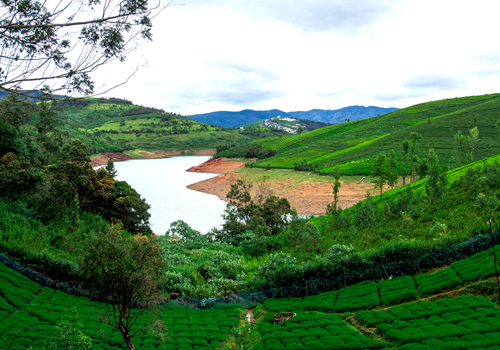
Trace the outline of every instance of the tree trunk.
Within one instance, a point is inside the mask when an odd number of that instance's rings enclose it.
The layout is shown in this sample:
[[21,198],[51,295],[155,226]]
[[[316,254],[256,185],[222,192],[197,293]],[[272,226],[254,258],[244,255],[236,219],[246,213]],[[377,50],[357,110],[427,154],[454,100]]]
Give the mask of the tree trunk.
[[135,350],[135,348],[132,340],[130,336],[127,331],[122,322],[122,320],[120,320],[119,329],[125,342],[129,349],[130,350]]
[[413,159],[413,154],[411,157],[411,163],[410,178],[410,182],[413,182],[413,164],[414,160]]
[[343,267],[344,282],[344,288],[346,288],[346,278],[345,267]]
[[406,159],[403,159],[403,170],[402,174],[403,180],[403,186],[405,185],[405,181],[406,167]]

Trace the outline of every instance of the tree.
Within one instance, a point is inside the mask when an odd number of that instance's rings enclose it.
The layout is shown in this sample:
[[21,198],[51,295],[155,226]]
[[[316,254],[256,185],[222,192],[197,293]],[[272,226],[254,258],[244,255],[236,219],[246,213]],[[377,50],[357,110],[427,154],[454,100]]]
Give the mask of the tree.
[[151,230],[149,226],[149,219],[151,215],[149,213],[150,205],[146,202],[144,198],[141,198],[140,194],[125,181],[116,181],[113,195],[114,199],[110,211],[109,221],[118,220],[123,223],[125,229],[131,233],[152,234]]
[[390,150],[388,158],[389,162],[387,176],[387,183],[392,189],[396,185],[398,178],[397,167],[395,159],[395,154],[394,150]]
[[416,171],[416,157],[418,149],[418,142],[422,137],[421,135],[416,132],[411,132],[410,136],[411,146],[410,152],[411,162],[411,176],[412,182],[416,180],[414,178]]
[[37,88],[49,84],[53,92],[64,90],[67,94],[78,93],[89,95],[94,94],[94,83],[89,75],[100,67],[114,60],[123,61],[128,53],[137,48],[138,38],[142,40],[151,40],[152,18],[167,6],[149,7],[148,0],[103,0],[71,0],[63,2],[3,0],[0,5],[1,10],[0,21],[0,43],[2,50],[0,57],[0,89],[15,93],[22,85],[30,84],[30,88]]
[[221,229],[214,231],[215,238],[219,240],[234,244],[239,241],[239,236],[246,231],[249,230],[260,236],[268,236],[272,234],[276,234],[280,228],[285,227],[288,221],[287,215],[293,212],[287,199],[278,197],[273,195],[268,197],[262,202],[262,198],[259,198],[259,202],[253,201],[250,192],[252,185],[239,180],[236,183],[231,185],[231,189],[226,196],[230,201],[222,215],[225,221]]
[[376,187],[380,188],[380,193],[382,199],[382,193],[383,187],[387,182],[387,175],[388,171],[386,162],[387,158],[384,153],[381,153],[375,160],[372,169],[371,175],[378,178],[374,180],[375,186]]
[[473,161],[473,158],[474,144],[479,141],[479,132],[477,126],[474,126],[469,132],[469,138],[471,145],[471,157],[470,155],[471,161]]
[[356,257],[355,252],[355,248],[351,245],[347,246],[339,244],[334,244],[336,245],[331,246],[324,258],[327,261],[341,266],[343,270],[344,282],[344,288],[347,288],[346,281],[346,269],[350,263],[352,264],[355,257]]
[[425,158],[421,158],[423,159],[419,159],[416,163],[416,170],[420,180],[424,178],[428,175],[429,171],[429,164],[427,159]]
[[453,143],[455,155],[455,167],[457,167],[465,164],[467,160],[467,155],[466,157],[467,149],[467,137],[460,132],[462,131],[457,131],[457,132],[454,136],[454,141]]
[[57,105],[55,101],[51,103],[49,103],[43,99],[38,105],[39,107],[39,119],[36,126],[38,132],[37,136],[38,142],[42,144],[44,149],[50,152],[55,153],[63,142],[62,135],[57,128],[63,124],[56,116],[56,109]]
[[441,198],[445,191],[445,187],[447,183],[446,181],[446,177],[443,173],[439,173],[438,167],[437,163],[438,163],[437,155],[429,162],[430,168],[430,176],[429,180],[426,185],[426,193],[432,205]]
[[304,128],[301,126],[299,126],[297,130],[297,133],[300,134],[304,132]]
[[330,205],[327,206],[327,213],[332,213],[337,212],[338,197],[339,191],[341,184],[339,180],[341,176],[341,170],[339,165],[335,166],[332,172],[332,175],[334,179],[334,182],[332,186],[332,192],[334,195],[334,204],[332,209]]
[[404,140],[402,145],[403,151],[403,170],[402,174],[403,178],[403,187],[405,184],[405,175],[407,175],[406,165],[408,154],[409,146],[409,142],[408,140]]
[[154,238],[137,237],[123,237],[119,227],[111,226],[107,234],[93,236],[88,243],[80,265],[81,277],[86,287],[99,291],[107,300],[107,311],[102,320],[120,332],[129,349],[135,349],[132,338],[144,329],[138,327],[138,320],[143,315],[145,310],[154,308],[155,303],[164,299],[163,290],[165,283],[165,261],[161,255],[159,246],[155,243]]
[[114,168],[114,163],[112,159],[108,159],[107,164],[105,167],[105,170],[114,178],[116,177],[117,171],[115,167]]
[[497,130],[497,132],[499,132],[500,134],[500,116],[499,119],[496,121],[495,126]]

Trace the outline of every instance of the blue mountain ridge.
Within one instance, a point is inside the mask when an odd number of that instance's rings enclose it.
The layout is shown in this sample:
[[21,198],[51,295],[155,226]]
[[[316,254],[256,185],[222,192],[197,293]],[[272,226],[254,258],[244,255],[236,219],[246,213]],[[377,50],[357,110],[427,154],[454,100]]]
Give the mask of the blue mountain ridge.
[[347,118],[352,121],[374,117],[378,115],[386,114],[399,109],[393,107],[387,108],[372,106],[350,106],[335,110],[328,110],[314,109],[307,111],[284,112],[280,110],[276,109],[265,111],[258,111],[247,109],[238,112],[224,111],[219,111],[202,114],[188,115],[188,117],[194,120],[208,124],[219,125],[225,127],[234,127],[243,125],[260,120],[274,118],[278,116],[299,119],[304,119],[333,124],[343,123]]

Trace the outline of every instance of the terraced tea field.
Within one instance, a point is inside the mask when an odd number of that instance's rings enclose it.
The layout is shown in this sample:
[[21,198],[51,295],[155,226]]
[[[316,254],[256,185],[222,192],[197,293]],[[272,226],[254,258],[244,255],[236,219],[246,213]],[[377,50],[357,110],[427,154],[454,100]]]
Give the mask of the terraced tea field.
[[[447,168],[450,158],[454,153],[453,146],[454,136],[459,130],[464,135],[468,135],[471,128],[477,126],[479,133],[479,141],[474,144],[473,151],[474,159],[482,159],[500,153],[500,147],[498,143],[499,131],[495,126],[500,114],[500,94],[492,94],[435,101],[416,105],[373,118],[326,127],[299,135],[293,135],[260,140],[225,151],[220,155],[235,156],[244,156],[247,149],[253,145],[259,145],[279,152],[272,157],[258,160],[254,165],[258,167],[293,168],[294,163],[306,161],[318,167],[319,172],[330,172],[335,165],[340,165],[343,173],[349,175],[369,174],[374,160],[381,152],[388,153],[392,148],[396,153],[400,169],[402,161],[402,140],[409,139],[411,131],[421,134],[419,157],[424,157],[426,144],[435,149],[443,168]],[[472,145],[467,145],[470,151]]]
[[[84,334],[92,340],[92,349],[126,349],[121,334],[102,322],[99,316],[106,312],[106,308],[102,303],[92,302],[83,297],[75,297],[47,287],[43,288],[38,284],[0,264],[0,349],[47,349],[53,340],[58,338],[56,324],[72,315],[72,324],[80,323]],[[167,350],[194,349],[204,350],[217,348],[221,343],[226,341],[232,328],[240,323],[239,309],[225,305],[220,309],[198,310],[187,310],[171,305],[161,309],[161,319],[168,330],[168,342],[161,342],[156,335],[145,333],[132,338],[137,349],[163,349]],[[137,327],[143,326],[151,318],[151,314],[144,314]]]
[[[255,339],[247,344],[249,349],[262,350],[291,349],[295,350],[308,349],[379,349],[383,348],[402,349],[500,349],[500,309],[490,300],[483,297],[441,295],[443,299],[428,301],[426,297],[458,288],[472,281],[494,278],[494,266],[491,249],[433,272],[376,281],[365,281],[349,287],[303,298],[281,299],[267,299],[260,308],[265,313],[249,331],[244,310],[236,306],[221,304],[215,309],[188,310],[171,303],[160,308],[161,314],[160,318],[167,330],[162,341],[157,335],[146,333],[133,337],[137,349],[195,350],[214,349],[240,349],[234,337],[235,329],[244,329],[243,344],[246,337]],[[92,340],[92,349],[125,349],[121,334],[101,322],[99,317],[107,310],[104,304],[73,296],[41,286],[0,263],[0,349],[46,349],[58,336],[57,324],[70,317],[72,324],[80,323],[82,332]],[[282,323],[274,324],[274,314],[279,312],[294,312],[296,316]],[[146,325],[152,314],[146,314],[140,320],[139,326]],[[500,244],[495,251],[500,252]]]

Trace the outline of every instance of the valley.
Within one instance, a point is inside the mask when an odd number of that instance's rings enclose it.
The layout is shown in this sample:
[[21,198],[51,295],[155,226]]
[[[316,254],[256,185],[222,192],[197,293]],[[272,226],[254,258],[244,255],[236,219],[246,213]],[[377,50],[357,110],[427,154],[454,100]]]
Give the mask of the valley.
[[[500,331],[496,306],[498,302],[497,265],[500,194],[500,156],[496,153],[499,94],[429,102],[373,118],[328,126],[294,136],[260,128],[231,129],[194,122],[188,118],[118,100],[92,100],[57,109],[55,103],[40,103],[24,123],[16,124],[2,116],[2,147],[0,182],[0,314],[6,321],[0,325],[0,345],[6,348],[44,347],[59,340],[64,321],[76,325],[76,315],[68,321],[62,308],[71,307],[81,315],[81,337],[99,349],[124,349],[124,336],[108,329],[103,333],[96,315],[120,301],[105,292],[112,282],[95,283],[100,271],[122,271],[113,279],[144,278],[140,285],[152,283],[155,292],[149,297],[161,308],[136,309],[148,291],[135,292],[131,314],[138,315],[141,325],[157,324],[168,329],[169,339],[162,338],[167,331],[149,331],[134,339],[140,349],[240,349],[242,344],[251,350],[330,348],[346,349],[413,348],[431,349],[427,339],[446,350],[459,339],[460,349],[492,349]],[[145,167],[198,154],[213,157],[198,166],[186,165],[175,177],[185,182],[181,187],[212,194],[226,201],[213,217],[222,212],[219,226],[199,229],[193,224],[197,219],[205,223],[203,201],[195,199],[181,212],[193,215],[184,219],[181,214],[169,220],[170,228],[154,229],[154,217],[172,211],[167,205],[178,206],[186,193],[163,192],[171,167]],[[291,311],[298,315],[279,326],[274,324],[274,314]],[[152,186],[164,205],[144,197],[145,186]],[[137,180],[122,180],[120,173],[129,167]],[[187,175],[220,175],[201,181],[189,181]],[[252,310],[256,325],[246,323],[248,311]],[[436,326],[445,324],[449,332],[437,332]],[[140,274],[128,273],[141,263]],[[156,318],[155,309],[169,316]],[[14,100],[0,102],[9,109]],[[419,334],[413,328],[423,326]]]

